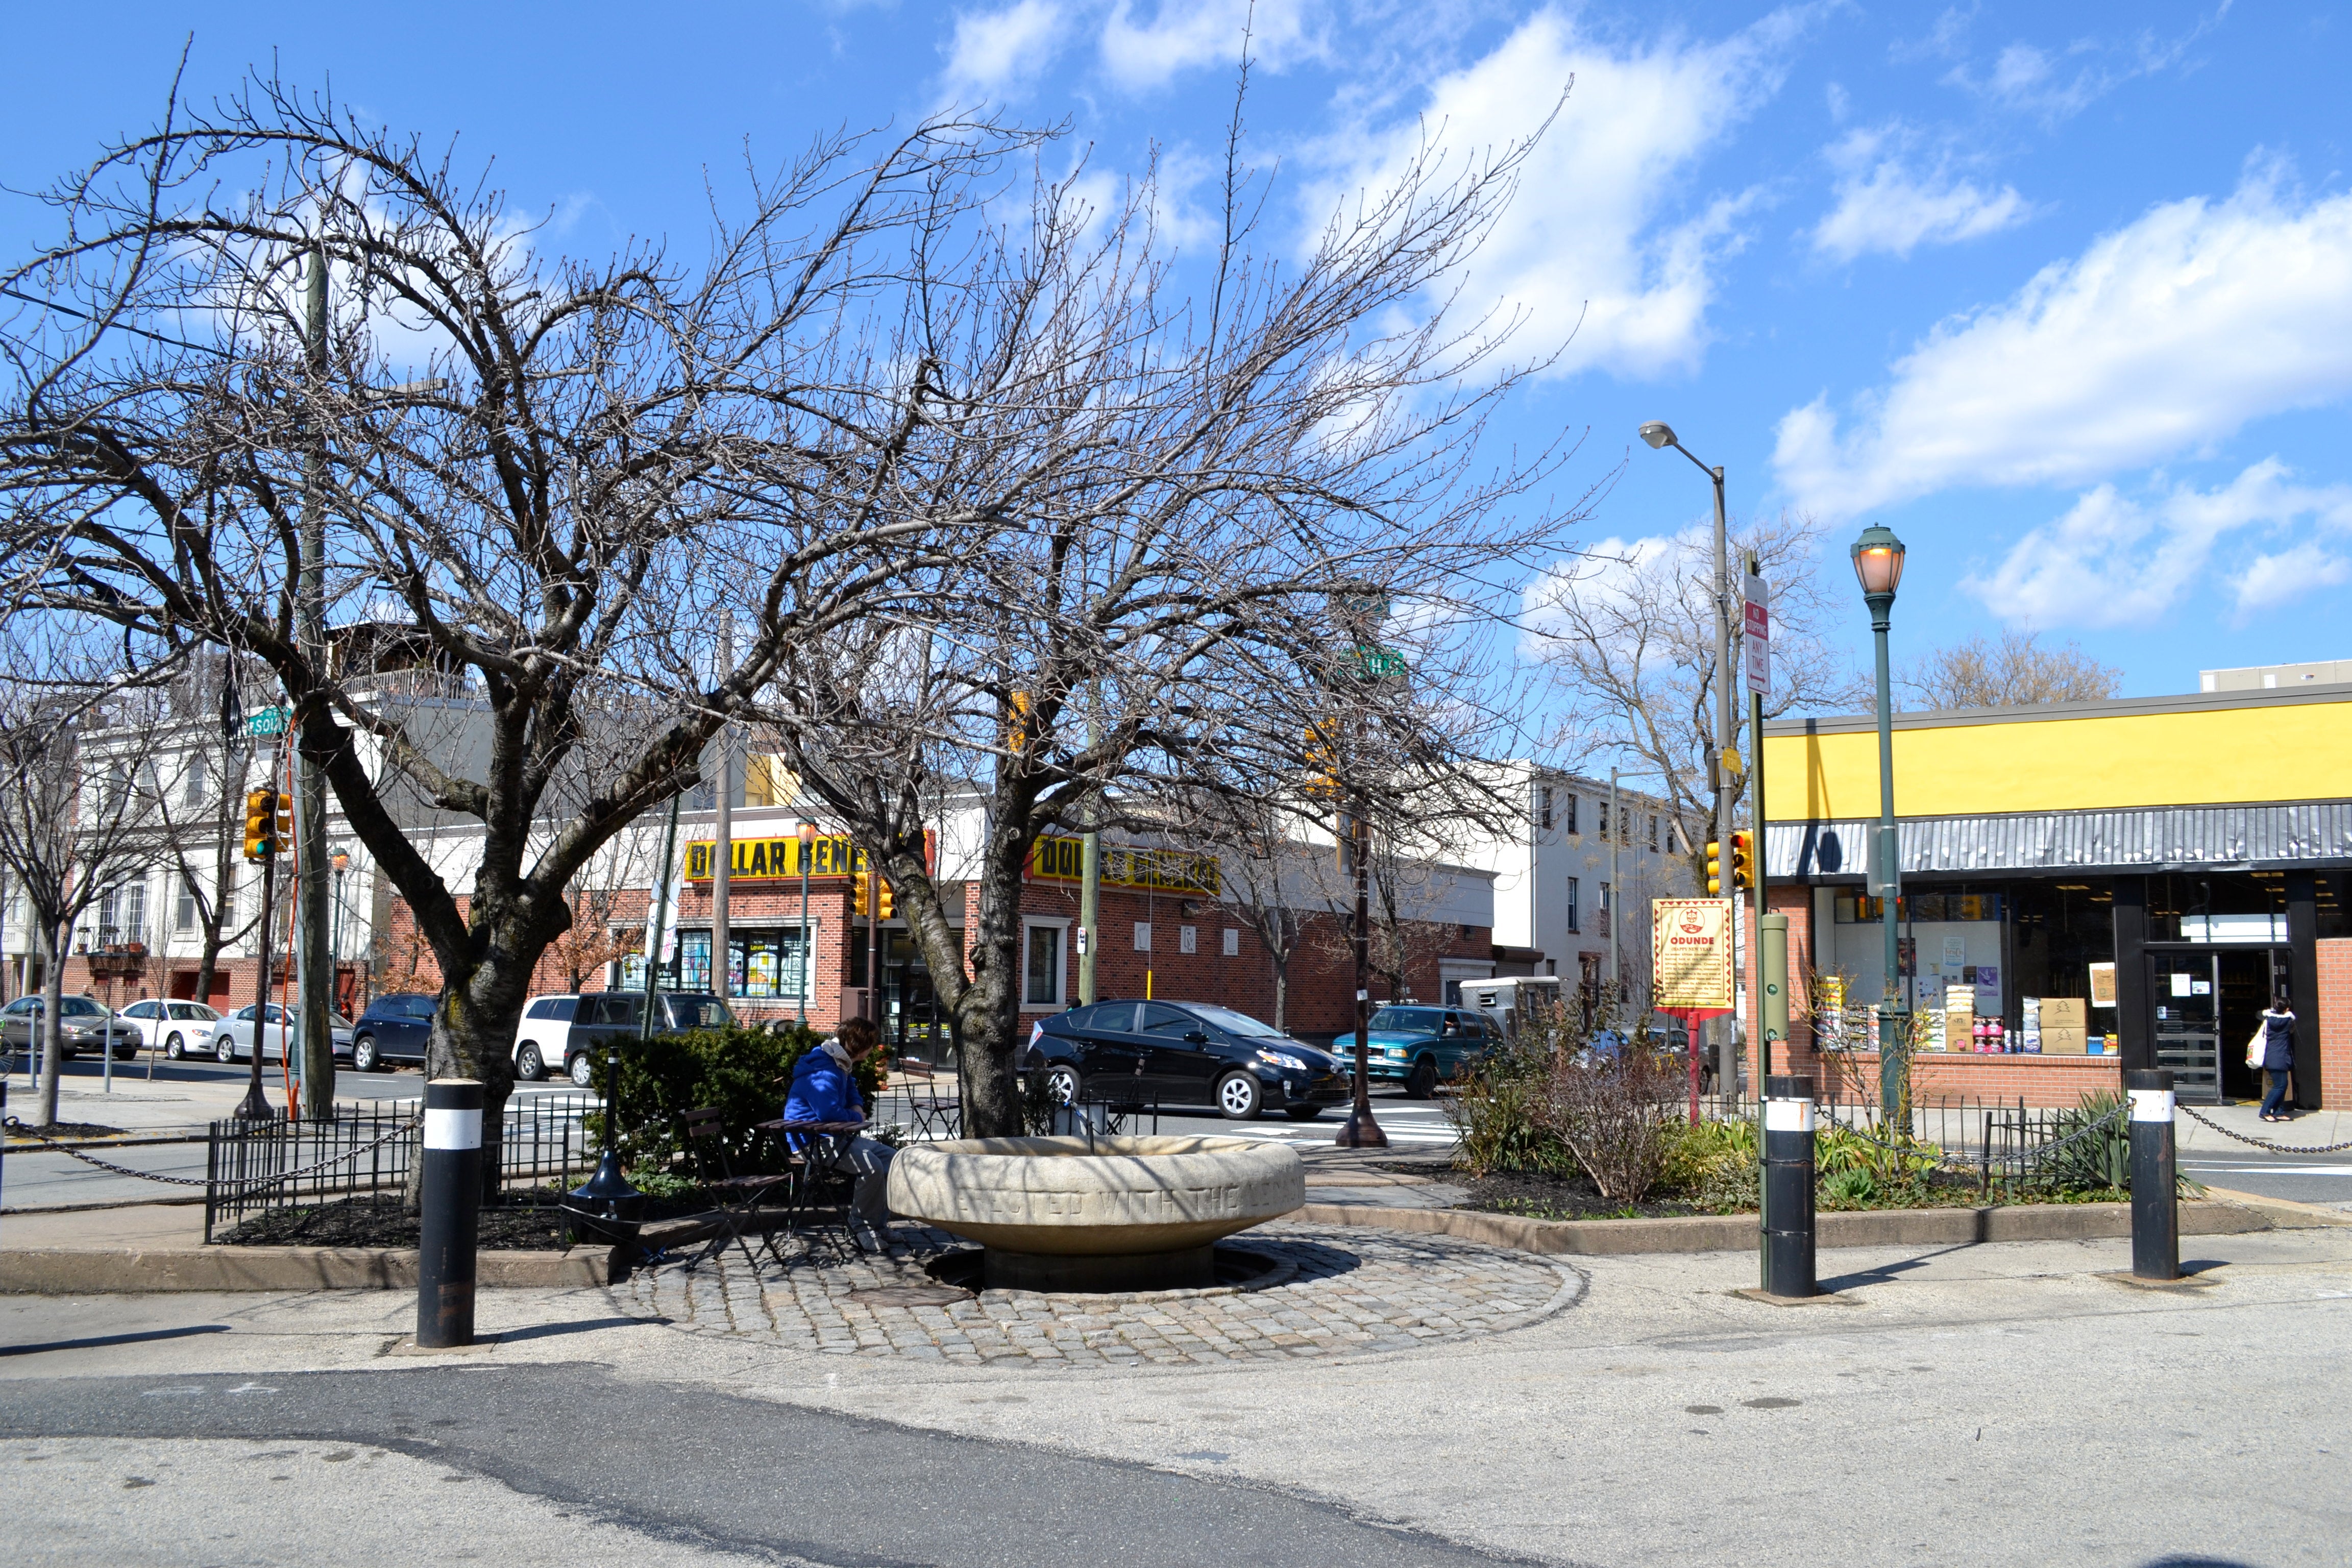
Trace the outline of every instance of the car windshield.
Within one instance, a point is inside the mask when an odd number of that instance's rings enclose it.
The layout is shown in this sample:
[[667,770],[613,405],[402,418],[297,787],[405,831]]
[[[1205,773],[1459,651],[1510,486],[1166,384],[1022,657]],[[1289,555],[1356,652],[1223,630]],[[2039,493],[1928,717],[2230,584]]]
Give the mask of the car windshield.
[[186,1021],[209,1021],[216,1018],[217,1015],[210,1008],[199,1004],[188,1003],[175,1003],[171,1005],[170,1014],[173,1018]]
[[61,1016],[96,1016],[103,1014],[105,1010],[93,1000],[84,997],[66,997],[61,1000],[60,1007]]
[[1441,1026],[1442,1015],[1437,1009],[1389,1006],[1379,1009],[1370,1020],[1369,1028],[1376,1031],[1413,1033],[1422,1032],[1435,1033]]
[[1233,1035],[1247,1038],[1284,1038],[1283,1033],[1268,1024],[1235,1010],[1213,1005],[1187,1004],[1188,1010],[1206,1022]]
[[733,1021],[726,1003],[714,996],[673,995],[666,999],[675,1026],[683,1029],[725,1027]]

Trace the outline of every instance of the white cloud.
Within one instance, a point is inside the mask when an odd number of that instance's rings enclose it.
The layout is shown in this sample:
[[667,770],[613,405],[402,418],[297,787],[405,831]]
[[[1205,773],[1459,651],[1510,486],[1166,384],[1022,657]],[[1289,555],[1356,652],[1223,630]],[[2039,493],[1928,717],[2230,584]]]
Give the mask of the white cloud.
[[[1975,71],[1965,62],[1954,68],[1946,80],[2006,108],[2053,122],[2070,117],[2128,81],[2161,71],[2181,61],[2197,40],[2221,23],[2231,7],[2231,0],[2221,0],[2214,9],[2176,37],[2161,37],[2149,29],[2119,39],[2077,38],[2055,51],[2020,40],[2004,45],[1987,71]],[[1962,53],[1968,16],[1947,11],[1926,51],[1954,58]]]
[[2316,540],[2305,540],[2274,553],[2258,554],[2235,572],[2223,547],[2231,535],[2256,528],[2274,533],[2311,521],[2334,530],[2352,530],[2352,486],[2306,487],[2294,484],[2284,465],[2273,458],[2249,467],[2227,485],[2210,491],[2182,486],[2144,503],[2104,484],[2082,495],[2063,516],[2021,539],[1990,574],[1969,576],[1961,585],[2005,621],[2032,628],[2145,626],[2191,595],[2229,600],[2242,617],[2345,577],[2352,568]]
[[2322,587],[2341,584],[2352,576],[2352,563],[2312,540],[2285,550],[2258,556],[2238,578],[2235,586],[2238,624],[2243,625],[2258,615]]
[[2092,245],[2079,258],[2049,265],[2007,302],[1941,324],[1894,366],[1892,384],[1859,401],[1859,428],[1843,437],[1825,395],[1782,417],[1773,461],[1780,481],[1799,503],[1832,521],[1954,485],[2085,482],[2221,438],[2265,414],[2328,402],[2352,390],[2352,195],[2297,205],[2280,197],[2273,171],[2257,167],[2225,203],[2196,198],[2166,205]]
[[1710,338],[1706,314],[1717,293],[1717,264],[1742,243],[1736,226],[1753,195],[1690,196],[1699,159],[1780,86],[1786,55],[1805,17],[1785,10],[1717,43],[1672,37],[1653,46],[1616,46],[1581,32],[1574,18],[1549,9],[1530,19],[1486,58],[1435,82],[1420,121],[1383,137],[1363,132],[1350,140],[1369,148],[1344,180],[1322,192],[1319,211],[1331,211],[1345,185],[1381,185],[1425,132],[1454,150],[1497,149],[1531,132],[1573,79],[1573,91],[1526,166],[1517,196],[1473,264],[1467,299],[1499,300],[1526,317],[1514,346],[1532,354],[1566,343],[1555,374],[1597,367],[1636,377],[1695,367]]
[[997,10],[960,13],[957,16],[945,74],[949,93],[968,92],[985,98],[1014,95],[1050,63],[1069,38],[1070,18],[1059,0],[1019,0]]
[[1955,179],[1944,159],[1924,174],[1915,172],[1905,157],[1916,137],[1899,125],[1855,130],[1829,149],[1827,157],[1839,173],[1836,205],[1811,233],[1812,248],[1842,263],[1871,251],[1906,257],[1919,245],[1957,243],[2017,226],[2031,216],[2031,205],[2011,185],[1984,190],[1969,180]]
[[1274,69],[1312,48],[1307,25],[1311,0],[1160,0],[1150,22],[1137,22],[1130,0],[1118,0],[1103,27],[1100,47],[1103,66],[1120,87],[1135,91],[1162,86],[1181,71],[1202,67],[1235,68],[1239,62],[1244,28],[1250,29],[1252,59]]

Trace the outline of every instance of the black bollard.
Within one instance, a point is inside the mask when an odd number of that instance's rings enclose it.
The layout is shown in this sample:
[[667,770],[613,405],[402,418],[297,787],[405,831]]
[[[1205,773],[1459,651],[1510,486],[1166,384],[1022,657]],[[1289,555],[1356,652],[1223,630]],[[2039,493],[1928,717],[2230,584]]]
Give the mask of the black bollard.
[[2130,1105],[2130,1138],[2133,1274],[2137,1279],[2163,1281],[2180,1279],[2177,1191],[2173,1073],[2168,1069],[2135,1069],[2125,1071],[2124,1080]]
[[478,1225],[480,1195],[483,1084],[472,1079],[436,1079],[426,1084],[425,1098],[416,1345],[430,1349],[459,1347],[474,1343]]
[[1768,1076],[1764,1103],[1761,1289],[1769,1296],[1789,1299],[1811,1298],[1817,1293],[1814,1184],[1815,1165],[1813,1110],[1810,1080],[1801,1076]]

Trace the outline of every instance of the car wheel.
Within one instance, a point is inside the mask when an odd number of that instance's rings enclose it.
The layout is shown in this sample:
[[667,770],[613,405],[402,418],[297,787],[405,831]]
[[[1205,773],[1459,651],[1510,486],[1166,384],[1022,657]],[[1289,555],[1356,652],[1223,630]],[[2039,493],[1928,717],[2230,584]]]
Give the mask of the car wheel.
[[1291,1121],[1307,1121],[1318,1119],[1320,1115],[1323,1108],[1313,1105],[1292,1105],[1285,1108],[1285,1113]]
[[584,1089],[592,1087],[594,1074],[594,1064],[592,1056],[585,1050],[572,1056],[568,1065],[568,1077],[575,1086]]
[[1435,1095],[1438,1080],[1438,1071],[1433,1058],[1424,1056],[1415,1061],[1405,1080],[1405,1092],[1408,1098],[1418,1100],[1431,1099]]
[[1076,1102],[1081,1090],[1081,1081],[1076,1069],[1068,1063],[1055,1065],[1049,1068],[1045,1077],[1046,1089],[1058,1104],[1068,1105]]
[[1250,1121],[1257,1118],[1263,1107],[1263,1089],[1254,1075],[1235,1070],[1227,1074],[1217,1083],[1215,1096],[1220,1113],[1227,1120]]
[[225,1065],[233,1064],[236,1057],[234,1037],[226,1033],[215,1041],[215,1055],[218,1061]]
[[537,1045],[527,1043],[517,1051],[515,1060],[517,1079],[525,1081],[537,1081],[544,1076],[546,1070],[543,1058]]
[[184,1037],[180,1033],[174,1032],[166,1039],[165,1053],[168,1060],[181,1060],[186,1054]]
[[379,1056],[377,1044],[373,1036],[361,1036],[354,1041],[352,1048],[353,1070],[360,1072],[372,1072],[382,1070],[383,1065]]

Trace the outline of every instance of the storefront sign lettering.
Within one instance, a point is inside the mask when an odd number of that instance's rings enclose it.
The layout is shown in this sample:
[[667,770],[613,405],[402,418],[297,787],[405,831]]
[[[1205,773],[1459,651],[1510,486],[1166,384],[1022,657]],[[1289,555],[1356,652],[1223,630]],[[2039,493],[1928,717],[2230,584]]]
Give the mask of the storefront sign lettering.
[[[1216,856],[1177,850],[1104,846],[1100,852],[1100,881],[1103,886],[1218,897],[1222,888],[1220,864]],[[1081,880],[1083,867],[1083,840],[1075,837],[1040,837],[1034,847],[1029,869],[1033,879],[1074,882]]]

